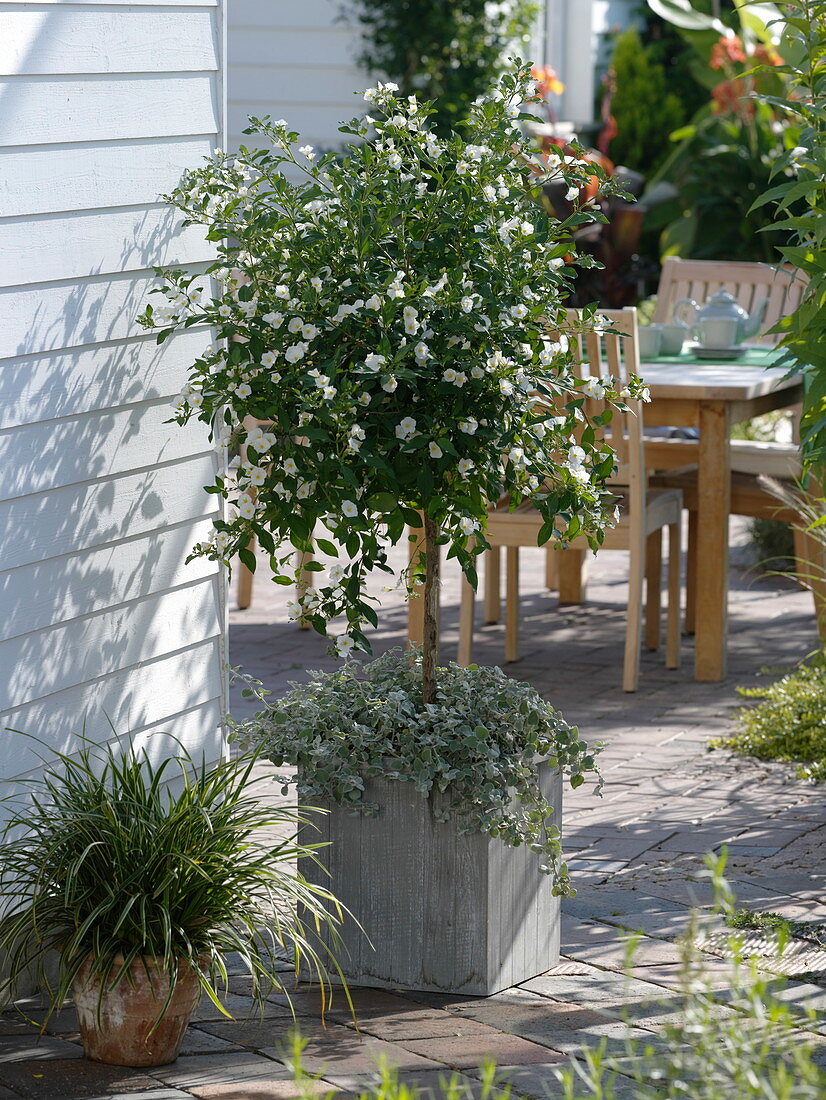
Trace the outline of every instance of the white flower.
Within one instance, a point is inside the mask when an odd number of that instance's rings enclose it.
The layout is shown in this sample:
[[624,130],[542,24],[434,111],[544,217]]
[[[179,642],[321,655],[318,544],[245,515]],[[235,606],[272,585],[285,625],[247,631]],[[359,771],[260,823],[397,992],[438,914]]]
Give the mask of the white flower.
[[645,403],[651,402],[651,397],[650,390],[648,386],[644,386],[640,393],[640,399]]
[[318,292],[321,292],[323,286],[322,281],[318,276],[315,276],[310,279],[310,286]]
[[218,307],[218,315],[223,318],[229,318],[232,314],[232,310],[230,306],[225,304]]
[[274,292],[275,297],[281,299],[290,299],[290,292],[288,286],[280,284],[275,287]]
[[370,404],[371,400],[371,395],[363,391],[359,396],[357,400],[358,404],[362,406],[366,406]]
[[293,364],[303,359],[308,349],[307,343],[298,343],[288,348],[285,354],[287,361]]
[[500,393],[504,396],[509,396],[513,394],[514,390],[513,384],[508,379],[500,379],[499,386]]
[[568,467],[571,474],[577,481],[583,484],[588,483],[590,479],[590,472],[583,466],[577,466],[575,467]]
[[378,371],[383,367],[386,362],[386,357],[383,355],[375,353],[370,353],[365,357],[364,366],[368,371]]
[[379,296],[375,294],[365,301],[365,308],[376,311],[381,308],[381,300]]
[[263,354],[261,358],[261,363],[263,367],[268,368],[272,367],[275,363],[277,359],[277,353],[271,351]]
[[247,519],[254,517],[256,510],[256,506],[251,497],[247,494],[241,493],[238,498],[237,503],[238,510],[241,517]]
[[313,146],[308,144],[299,148],[299,153],[304,156],[307,160],[311,162],[314,160],[316,155],[314,151]]
[[251,466],[247,472],[247,477],[250,484],[257,487],[263,485],[266,479],[266,473],[261,467]]
[[397,169],[401,167],[403,162],[401,156],[395,151],[388,156],[388,165],[392,168]]
[[457,371],[452,368],[447,368],[443,373],[442,379],[446,382],[450,383],[454,382],[457,376]]
[[479,425],[477,420],[471,417],[466,420],[460,421],[458,425],[460,431],[469,435],[474,435],[477,430]]
[[467,517],[462,517],[459,521],[459,527],[463,534],[468,535],[472,535],[475,531],[479,529],[479,524],[477,520]]
[[331,586],[335,586],[339,585],[345,574],[345,569],[341,566],[336,564],[330,567],[327,574],[328,581]]
[[593,376],[589,376],[586,380],[582,388],[583,392],[588,396],[592,398],[599,399],[603,398],[605,394],[605,389],[599,379]]
[[405,330],[408,334],[412,335],[416,333],[420,326],[418,319],[418,311],[410,305],[404,307],[403,312],[403,317]]
[[509,460],[516,465],[525,465],[524,449],[518,446],[514,446],[509,452]]
[[416,430],[416,420],[408,416],[403,419],[395,428],[395,434],[398,439],[403,440],[409,439]]
[[579,188],[576,186],[570,186],[566,192],[565,197],[567,201],[572,202],[576,201],[578,197],[579,193]]
[[458,176],[462,176],[466,174],[470,171],[471,166],[467,161],[463,160],[458,160],[456,167],[456,173]]
[[247,383],[243,382],[234,385],[232,388],[238,398],[244,399],[250,396],[252,391],[250,386]]
[[523,319],[528,315],[529,311],[525,305],[520,303],[515,306],[510,307],[509,311],[512,317],[519,320]]
[[492,185],[486,184],[482,189],[483,195],[490,201],[494,201],[496,198],[496,190]]
[[298,483],[296,490],[296,497],[299,499],[307,499],[314,493],[316,486],[316,482],[308,482],[302,481]]
[[391,299],[404,298],[404,291],[400,282],[396,281],[391,283],[387,290],[387,297]]
[[414,350],[415,358],[420,365],[424,364],[428,359],[432,357],[431,353],[427,345],[424,341],[420,341],[415,345]]
[[586,458],[586,453],[584,449],[578,445],[574,445],[569,448],[566,463],[569,468],[577,467],[582,465]]
[[279,312],[269,312],[263,315],[262,320],[274,328],[278,328],[283,323],[284,315]]
[[394,393],[398,386],[397,379],[391,375],[387,380],[382,383],[382,389],[389,393]]
[[466,295],[461,298],[460,305],[462,312],[469,313],[474,309],[474,299],[471,297]]
[[301,331],[304,323],[301,317],[292,317],[288,324],[288,331],[295,334]]
[[313,340],[320,330],[314,325],[309,323],[305,323],[301,327],[302,336],[307,340]]
[[331,385],[323,386],[322,395],[324,400],[332,400],[336,395],[337,391],[335,387]]
[[461,458],[458,463],[458,470],[461,476],[466,477],[474,468],[474,463],[470,460],[466,458]]
[[443,452],[436,442],[429,442],[429,453],[431,458],[438,459],[443,457]]
[[477,365],[471,369],[471,377],[477,380],[483,378],[485,374],[483,369]]
[[293,476],[298,473],[298,466],[292,458],[287,458],[283,464],[283,469],[286,474]]
[[335,641],[336,650],[339,657],[346,659],[351,655],[355,645],[354,641],[348,635],[340,635]]
[[353,502],[348,500],[342,501],[341,510],[343,515],[347,518],[355,518],[358,514],[358,506]]

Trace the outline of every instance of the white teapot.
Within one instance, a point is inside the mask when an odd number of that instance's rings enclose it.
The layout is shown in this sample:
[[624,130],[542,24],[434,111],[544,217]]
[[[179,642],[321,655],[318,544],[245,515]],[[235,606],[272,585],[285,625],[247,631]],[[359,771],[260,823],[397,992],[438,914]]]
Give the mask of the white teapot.
[[[764,319],[768,305],[768,298],[763,298],[750,315],[731,294],[721,289],[701,308],[692,298],[684,298],[675,303],[673,311],[674,321],[692,329],[697,340],[705,346],[729,347],[741,344],[746,339],[759,331]],[[694,310],[694,316],[690,321],[686,316],[686,310],[689,306]]]

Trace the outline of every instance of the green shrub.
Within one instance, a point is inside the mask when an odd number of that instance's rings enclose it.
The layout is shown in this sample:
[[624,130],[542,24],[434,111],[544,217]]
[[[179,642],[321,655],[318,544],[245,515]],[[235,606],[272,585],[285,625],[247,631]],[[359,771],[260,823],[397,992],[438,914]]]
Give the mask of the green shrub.
[[801,763],[799,774],[814,781],[826,781],[826,660],[821,658],[766,687],[738,689],[742,696],[764,700],[756,706],[741,709],[738,715],[738,730],[733,736],[712,742],[713,747],[723,747],[762,760],[777,760]]
[[662,165],[670,150],[668,135],[686,121],[687,115],[679,98],[670,90],[665,68],[652,58],[649,48],[642,43],[637,29],[630,28],[617,35],[611,63],[616,85],[611,111],[617,125],[617,134],[610,145],[610,156],[615,163],[622,164],[648,175]]
[[794,536],[791,524],[781,521],[757,517],[751,520],[748,527],[751,544],[757,552],[759,565],[775,572],[787,572],[794,568],[795,555]]

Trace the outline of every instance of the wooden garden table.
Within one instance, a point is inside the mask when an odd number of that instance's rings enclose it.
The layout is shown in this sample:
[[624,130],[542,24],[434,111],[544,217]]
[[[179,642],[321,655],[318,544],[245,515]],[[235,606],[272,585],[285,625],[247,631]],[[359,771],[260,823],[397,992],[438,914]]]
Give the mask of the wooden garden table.
[[719,681],[725,677],[726,663],[729,527],[731,472],[729,442],[731,425],[770,411],[795,405],[802,399],[802,381],[799,375],[784,379],[785,369],[748,361],[761,358],[761,353],[753,353],[746,361],[721,364],[680,361],[642,363],[640,371],[651,392],[651,403],[645,406],[645,426],[699,427],[697,583],[695,656],[695,679],[705,681]]

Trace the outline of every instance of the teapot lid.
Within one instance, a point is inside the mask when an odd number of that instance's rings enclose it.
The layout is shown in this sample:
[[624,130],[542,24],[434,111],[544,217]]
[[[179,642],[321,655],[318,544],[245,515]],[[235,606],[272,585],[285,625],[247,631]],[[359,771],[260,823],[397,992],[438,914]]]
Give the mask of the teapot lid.
[[723,319],[727,318],[734,319],[739,321],[748,317],[748,313],[737,303],[735,298],[725,290],[721,289],[714,295],[707,302],[698,312],[697,317],[701,320]]

